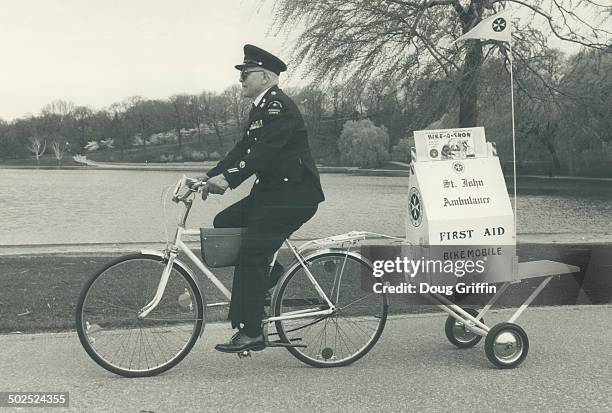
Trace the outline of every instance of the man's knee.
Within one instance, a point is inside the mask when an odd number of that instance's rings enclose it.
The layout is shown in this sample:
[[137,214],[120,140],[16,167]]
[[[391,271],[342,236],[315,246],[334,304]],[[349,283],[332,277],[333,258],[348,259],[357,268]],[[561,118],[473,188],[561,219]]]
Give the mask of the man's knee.
[[218,213],[213,220],[213,226],[216,228],[236,228],[245,227],[246,225],[249,208],[249,202],[248,197],[236,203],[231,205]]
[[228,221],[227,216],[223,214],[223,211],[216,215],[213,221],[213,224],[214,228],[230,228],[231,226]]
[[226,209],[218,213],[215,217],[213,221],[213,226],[216,228],[239,228],[243,226],[242,217],[233,210]]

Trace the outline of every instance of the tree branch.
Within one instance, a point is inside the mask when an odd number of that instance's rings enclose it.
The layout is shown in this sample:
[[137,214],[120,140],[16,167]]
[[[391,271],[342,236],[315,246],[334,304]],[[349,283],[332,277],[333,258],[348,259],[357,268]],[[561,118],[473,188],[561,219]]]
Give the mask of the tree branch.
[[[572,38],[562,35],[557,29],[554,24],[554,18],[549,14],[545,12],[541,9],[526,2],[521,0],[491,0],[491,4],[496,3],[502,2],[506,2],[518,4],[530,9],[535,13],[543,17],[547,20],[549,27],[554,35],[561,40],[571,42],[582,45],[587,47],[601,49],[608,49],[612,46],[607,45],[603,43],[592,43],[576,38]],[[562,15],[565,14],[561,11]]]

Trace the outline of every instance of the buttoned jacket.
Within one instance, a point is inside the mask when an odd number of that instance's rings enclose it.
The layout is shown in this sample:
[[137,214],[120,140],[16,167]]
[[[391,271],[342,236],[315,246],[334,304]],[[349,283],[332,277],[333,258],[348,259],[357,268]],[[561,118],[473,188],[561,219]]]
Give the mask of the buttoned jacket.
[[207,173],[209,177],[220,174],[224,175],[231,188],[235,188],[251,176],[256,174],[255,187],[260,186],[269,189],[289,190],[301,184],[302,180],[311,179],[317,191],[312,195],[313,201],[320,202],[325,199],[320,184],[320,178],[310,151],[304,120],[297,106],[279,87],[273,86],[264,95],[257,106],[252,107],[242,138],[228,154],[212,169]]

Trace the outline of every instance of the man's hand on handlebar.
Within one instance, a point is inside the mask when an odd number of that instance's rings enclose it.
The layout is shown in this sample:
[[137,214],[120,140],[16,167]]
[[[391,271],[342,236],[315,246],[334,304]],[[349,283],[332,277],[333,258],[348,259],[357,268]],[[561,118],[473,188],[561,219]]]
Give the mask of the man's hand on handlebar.
[[224,194],[229,186],[229,184],[223,175],[217,175],[207,180],[207,188],[209,193],[216,194]]
[[209,180],[210,179],[208,175],[206,174],[199,176],[195,176],[189,179],[195,180],[202,181],[200,182],[205,182]]
[[188,178],[189,177],[183,177],[183,184],[189,188],[189,191],[181,197],[179,197],[175,189],[175,203],[182,200],[191,193],[198,191],[202,193],[202,199],[206,200],[209,193],[216,194],[224,194],[229,186],[229,184],[223,175],[219,175],[211,178],[206,173],[205,175]]
[[200,189],[201,195],[201,197],[203,201],[207,199],[209,193],[209,189],[208,185],[204,184]]

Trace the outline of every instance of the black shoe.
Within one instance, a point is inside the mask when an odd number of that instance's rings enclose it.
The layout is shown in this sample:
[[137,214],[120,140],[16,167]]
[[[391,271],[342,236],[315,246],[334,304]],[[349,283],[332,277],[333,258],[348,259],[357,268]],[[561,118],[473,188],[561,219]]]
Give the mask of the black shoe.
[[215,349],[221,352],[228,353],[238,353],[249,350],[255,351],[259,351],[265,349],[265,343],[262,334],[254,338],[249,337],[244,331],[239,331],[234,334],[228,343],[216,344]]

